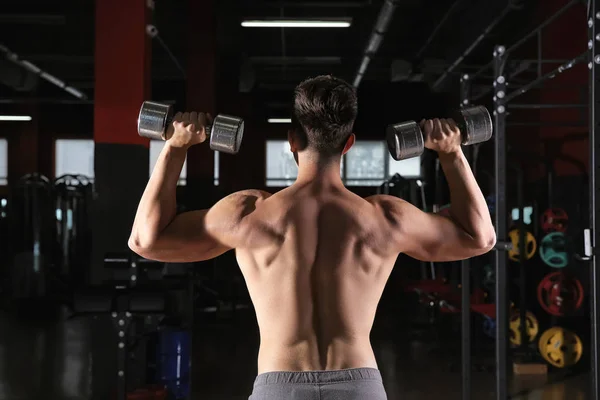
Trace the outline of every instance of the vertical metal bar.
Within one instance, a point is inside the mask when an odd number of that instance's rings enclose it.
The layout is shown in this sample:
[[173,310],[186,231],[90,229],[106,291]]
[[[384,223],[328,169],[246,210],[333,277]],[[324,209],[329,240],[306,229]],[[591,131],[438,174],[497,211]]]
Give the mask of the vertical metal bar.
[[[506,84],[504,73],[504,68],[507,58],[505,46],[496,46],[494,52],[494,86],[495,90],[494,103],[495,141],[495,199],[496,203],[495,220],[497,241],[507,242],[507,224],[506,217],[507,213],[505,200],[506,186],[506,144],[505,140],[506,120],[506,110],[505,106]],[[507,256],[505,251],[496,251],[494,260],[496,275],[496,373],[496,400],[508,400],[507,380],[508,366],[508,346],[507,342],[508,324],[508,291],[506,266],[507,262]]]
[[[462,337],[461,341],[462,349],[462,400],[471,400],[471,323],[470,300],[470,259],[461,260],[461,313]],[[469,76],[466,74],[460,78],[461,96],[461,106],[465,106],[469,104],[469,95],[470,83]]]
[[600,100],[600,44],[599,40],[600,29],[597,28],[600,21],[600,3],[596,0],[589,0],[588,7],[588,17],[589,81],[589,121],[590,177],[589,183],[590,201],[591,252],[590,258],[591,278],[591,288],[592,292],[590,309],[591,317],[591,332],[592,392],[592,400],[600,400],[600,359],[597,355],[600,348],[600,273],[595,249],[600,242],[600,222],[596,216],[600,211],[600,193],[595,192],[600,189],[600,140],[595,136],[599,129],[600,117],[600,108],[596,106],[596,102]]
[[542,61],[541,63],[542,57],[542,30],[539,30],[537,34],[537,68],[538,77],[539,79],[542,75]]

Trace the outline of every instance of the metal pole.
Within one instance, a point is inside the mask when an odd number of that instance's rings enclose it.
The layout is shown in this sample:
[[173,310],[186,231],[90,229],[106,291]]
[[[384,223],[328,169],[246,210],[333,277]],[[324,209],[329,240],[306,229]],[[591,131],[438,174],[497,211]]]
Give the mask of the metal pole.
[[546,26],[551,23],[563,14],[574,5],[580,3],[580,0],[573,0],[570,2],[561,9],[547,19],[529,33],[523,37],[517,42],[511,46],[507,50],[507,54],[513,51],[539,32]]
[[415,56],[415,59],[419,59],[425,51],[439,31],[444,25],[447,20],[457,7],[463,0],[456,0],[449,8],[444,15],[441,20],[438,21],[435,28],[427,39],[424,44]]
[[494,19],[476,39],[448,68],[437,81],[433,84],[432,89],[436,89],[445,79],[477,46],[491,31],[495,26],[499,24],[502,20],[513,8],[513,7],[509,1],[509,4],[496,19]]
[[505,106],[509,109],[544,109],[565,108],[584,108],[588,107],[588,104],[511,104]]
[[[504,74],[504,69],[507,58],[505,46],[496,46],[494,51],[495,101],[494,109],[495,135],[495,196],[496,206],[495,215],[496,235],[498,241],[507,242],[506,204],[505,200],[506,186],[506,144],[505,140],[506,120],[505,98],[506,82]],[[508,313],[507,256],[505,251],[496,251],[494,260],[496,275],[496,383],[496,400],[508,400],[507,380],[508,366],[508,345],[507,341],[508,325]]]
[[[470,259],[461,260],[461,314],[462,336],[461,340],[462,352],[462,400],[471,400],[471,323],[470,300]],[[470,82],[469,77],[466,73],[460,80],[461,94],[461,106],[467,106],[469,103],[469,96]]]
[[529,83],[507,95],[506,96],[505,102],[509,102],[518,96],[525,93],[536,86],[548,80],[552,79],[561,73],[584,61],[587,58],[588,52],[586,51],[573,59],[559,66],[558,68]]
[[591,344],[592,400],[600,400],[600,359],[597,355],[600,348],[600,274],[598,262],[595,252],[595,248],[600,242],[600,221],[597,217],[597,213],[600,213],[600,196],[596,191],[600,184],[600,174],[598,170],[600,166],[600,140],[595,136],[599,130],[597,125],[600,120],[600,108],[596,107],[596,101],[600,100],[600,44],[599,39],[600,29],[598,28],[600,20],[600,3],[596,0],[589,0],[588,16],[589,62],[589,132],[590,166],[589,190],[590,196],[590,223],[591,235],[588,233],[586,243],[586,255],[590,257],[591,279],[590,313],[591,325]]

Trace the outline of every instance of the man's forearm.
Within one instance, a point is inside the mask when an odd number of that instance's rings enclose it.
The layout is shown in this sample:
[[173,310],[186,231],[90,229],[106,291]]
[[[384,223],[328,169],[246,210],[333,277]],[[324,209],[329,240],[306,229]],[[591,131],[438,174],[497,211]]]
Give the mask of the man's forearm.
[[139,247],[147,247],[156,241],[160,234],[174,218],[176,214],[176,187],[186,156],[186,148],[173,148],[167,142],[161,152],[139,204],[132,229],[130,244]]
[[486,242],[495,238],[493,227],[489,211],[484,197],[474,177],[462,150],[455,153],[448,154],[444,153],[439,153],[439,159],[449,186],[451,199],[450,212],[452,219],[471,236],[477,241],[482,241]]

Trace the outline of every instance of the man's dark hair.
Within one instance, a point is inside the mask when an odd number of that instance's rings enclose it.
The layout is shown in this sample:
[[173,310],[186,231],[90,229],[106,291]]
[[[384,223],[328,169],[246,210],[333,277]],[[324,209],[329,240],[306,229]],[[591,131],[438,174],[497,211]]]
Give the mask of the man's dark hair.
[[292,125],[297,134],[304,135],[306,139],[306,148],[313,150],[323,156],[331,156],[341,153],[345,143],[352,132],[353,125],[357,115],[357,99],[355,89],[349,84],[343,80],[329,75],[325,75],[307,79],[300,83],[294,91],[294,100],[292,116]]

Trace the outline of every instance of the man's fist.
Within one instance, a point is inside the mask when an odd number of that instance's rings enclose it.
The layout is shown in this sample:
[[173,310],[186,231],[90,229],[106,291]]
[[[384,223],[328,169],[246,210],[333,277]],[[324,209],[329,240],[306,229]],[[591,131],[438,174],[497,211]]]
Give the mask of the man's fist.
[[193,145],[204,142],[207,138],[208,133],[206,128],[212,121],[210,114],[193,112],[189,113],[179,113],[174,116],[172,123],[167,132],[168,142],[170,146],[181,148],[188,148]]
[[429,149],[442,153],[453,153],[460,150],[462,141],[460,129],[452,119],[437,119],[423,120],[419,123],[424,137],[424,146]]

